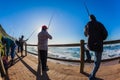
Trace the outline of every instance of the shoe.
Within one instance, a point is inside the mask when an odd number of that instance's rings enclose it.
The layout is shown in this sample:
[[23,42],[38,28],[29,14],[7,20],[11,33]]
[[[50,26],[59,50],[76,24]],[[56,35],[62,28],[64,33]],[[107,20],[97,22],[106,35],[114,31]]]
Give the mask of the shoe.
[[96,77],[91,75],[89,76],[89,80],[96,80]]
[[85,62],[91,63],[92,62],[91,59],[86,59]]
[[9,61],[13,62],[15,60],[12,59]]
[[12,59],[10,61],[11,63],[11,67],[14,63],[14,60]]
[[22,54],[21,57],[24,57]]
[[44,70],[43,68],[42,71],[49,71],[49,68],[47,66]]

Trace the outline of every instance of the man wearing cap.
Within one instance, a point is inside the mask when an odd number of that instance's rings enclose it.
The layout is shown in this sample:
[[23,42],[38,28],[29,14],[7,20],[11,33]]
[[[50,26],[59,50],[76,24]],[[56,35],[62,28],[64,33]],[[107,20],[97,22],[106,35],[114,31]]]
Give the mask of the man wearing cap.
[[42,28],[41,32],[38,34],[38,61],[41,62],[42,67],[42,71],[47,71],[47,62],[48,48],[48,39],[52,39],[52,36],[47,32],[47,28],[48,29],[46,25],[43,25]]
[[87,38],[88,36],[88,44],[87,45],[89,50],[96,52],[95,53],[94,66],[93,70],[90,75],[89,78],[89,80],[96,80],[95,76],[97,71],[98,71],[101,61],[103,49],[103,40],[105,40],[107,38],[108,34],[108,33],[103,24],[97,21],[95,16],[94,15],[90,15],[90,20],[85,27],[85,29],[84,33]]

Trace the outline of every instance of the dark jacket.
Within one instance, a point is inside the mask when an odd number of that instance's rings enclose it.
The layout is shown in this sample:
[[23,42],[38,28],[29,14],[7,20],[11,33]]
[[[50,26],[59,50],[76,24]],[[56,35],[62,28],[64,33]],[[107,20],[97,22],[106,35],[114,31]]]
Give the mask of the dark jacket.
[[6,37],[3,37],[2,40],[3,44],[6,44],[6,54],[8,54],[10,50],[10,47],[12,49],[16,47],[16,46],[15,42],[11,39]]
[[108,33],[103,24],[97,21],[90,21],[90,23],[89,21],[85,27],[85,33],[84,31],[85,35],[86,36],[88,37],[88,48],[93,51],[103,51],[103,39],[104,41],[107,37]]

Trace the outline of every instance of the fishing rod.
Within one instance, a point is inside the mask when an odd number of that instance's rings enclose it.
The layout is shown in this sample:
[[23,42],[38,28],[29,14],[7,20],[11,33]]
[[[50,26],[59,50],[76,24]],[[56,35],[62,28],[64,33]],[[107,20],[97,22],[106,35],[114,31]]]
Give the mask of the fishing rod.
[[[52,13],[52,15],[49,21],[48,28],[49,28],[52,21],[54,15]],[[35,29],[27,39],[28,41],[29,39],[39,28],[39,27]]]
[[49,28],[53,19],[54,15],[53,13],[49,21],[48,28]]
[[38,28],[39,30],[39,27],[37,27],[31,34],[27,39],[28,41],[30,37],[35,33]]
[[85,2],[85,0],[84,1],[84,5],[87,12],[88,16],[90,16],[90,13],[88,8]]

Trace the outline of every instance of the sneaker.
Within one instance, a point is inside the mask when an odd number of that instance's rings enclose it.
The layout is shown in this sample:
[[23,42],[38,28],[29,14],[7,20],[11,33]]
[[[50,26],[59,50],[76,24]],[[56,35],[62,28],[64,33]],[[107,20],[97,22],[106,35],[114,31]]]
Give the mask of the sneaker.
[[10,61],[11,63],[11,67],[14,63],[14,60],[12,59]]
[[47,66],[44,70],[43,68],[42,71],[49,71],[49,68]]
[[96,80],[95,76],[91,76],[90,74],[89,79],[90,80]]
[[91,59],[86,59],[85,62],[91,63],[92,62]]

